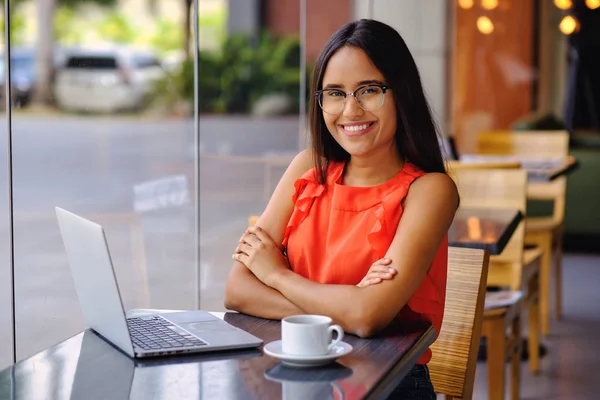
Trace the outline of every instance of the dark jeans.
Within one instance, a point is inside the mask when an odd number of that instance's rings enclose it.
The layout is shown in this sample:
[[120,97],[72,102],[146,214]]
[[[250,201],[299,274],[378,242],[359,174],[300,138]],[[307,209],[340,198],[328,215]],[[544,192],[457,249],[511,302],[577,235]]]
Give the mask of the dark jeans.
[[401,383],[397,386],[388,398],[390,400],[402,399],[413,400],[435,400],[436,396],[431,381],[427,365],[423,364],[416,364],[404,378]]

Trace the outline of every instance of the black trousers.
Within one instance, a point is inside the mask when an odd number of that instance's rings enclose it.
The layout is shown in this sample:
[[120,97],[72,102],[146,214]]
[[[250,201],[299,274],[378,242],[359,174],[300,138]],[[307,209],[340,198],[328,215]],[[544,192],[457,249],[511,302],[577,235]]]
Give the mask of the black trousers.
[[411,400],[435,400],[436,396],[431,381],[427,365],[423,364],[416,364],[411,370],[388,398],[390,400],[402,399]]

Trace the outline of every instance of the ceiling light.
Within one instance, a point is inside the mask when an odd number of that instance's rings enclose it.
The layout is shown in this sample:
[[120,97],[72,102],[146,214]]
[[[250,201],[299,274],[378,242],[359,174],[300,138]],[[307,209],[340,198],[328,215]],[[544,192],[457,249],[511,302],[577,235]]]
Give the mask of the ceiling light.
[[495,9],[498,5],[498,0],[481,0],[481,7],[485,9],[486,10],[491,10]]
[[574,6],[572,0],[554,0],[554,3],[556,7],[562,10],[567,10]]
[[471,9],[474,5],[474,0],[458,0],[458,6],[464,9]]
[[579,30],[579,21],[574,17],[570,15],[566,15],[561,21],[559,25],[559,27],[560,31],[566,35],[570,35]]
[[480,16],[477,20],[477,22],[476,22],[478,30],[482,33],[487,35],[491,34],[494,30],[494,25],[490,19],[486,16]]
[[600,6],[600,0],[586,0],[585,3],[586,4],[588,8],[593,10],[599,8]]

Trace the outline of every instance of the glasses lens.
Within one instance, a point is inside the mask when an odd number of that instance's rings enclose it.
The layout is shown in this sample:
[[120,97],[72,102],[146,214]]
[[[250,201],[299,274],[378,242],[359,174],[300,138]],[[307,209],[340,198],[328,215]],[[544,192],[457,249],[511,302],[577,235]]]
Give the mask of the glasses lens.
[[346,96],[344,92],[337,90],[324,90],[318,97],[320,106],[326,113],[333,114],[337,114],[343,111]]
[[375,110],[382,106],[384,99],[384,93],[381,87],[377,86],[367,86],[359,91],[356,96],[357,100],[359,104],[364,110],[371,111]]

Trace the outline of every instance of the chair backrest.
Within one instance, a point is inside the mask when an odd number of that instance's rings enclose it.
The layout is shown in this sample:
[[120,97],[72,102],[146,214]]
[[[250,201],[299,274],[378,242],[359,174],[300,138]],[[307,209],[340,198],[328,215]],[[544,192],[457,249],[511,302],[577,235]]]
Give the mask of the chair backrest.
[[476,150],[477,154],[514,155],[519,155],[531,157],[567,157],[569,149],[569,134],[565,131],[485,131],[477,134],[477,141]]
[[448,271],[444,317],[441,329],[437,339],[431,347],[432,351],[432,358],[428,365],[430,370],[432,383],[436,392],[450,396],[467,399],[472,397],[477,358],[481,332],[486,288],[487,275],[489,258],[488,253],[482,250],[449,247],[448,256]]
[[[492,208],[507,208],[519,210],[526,216],[526,200],[527,172],[522,169],[464,169],[451,171],[449,175],[454,179],[459,191],[461,207]],[[510,278],[511,287],[520,287],[522,274],[520,268],[523,261],[524,249],[524,238],[525,232],[523,220],[515,231],[501,254],[491,256],[489,260],[497,264],[506,264],[510,271],[505,271]],[[481,226],[483,234],[485,239],[485,226]],[[487,282],[492,286],[499,282]]]
[[521,163],[518,161],[503,161],[481,162],[465,162],[454,160],[447,160],[446,163],[446,169],[448,173],[460,169],[516,169],[521,167]]
[[[533,157],[541,157],[558,158],[567,157],[569,152],[569,135],[567,131],[488,131],[477,134],[477,154],[500,154]],[[549,200],[554,201],[553,218],[561,222],[564,218],[566,198],[566,177],[562,176],[550,182],[531,183],[528,188],[528,199]]]

